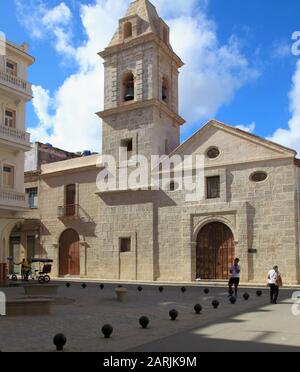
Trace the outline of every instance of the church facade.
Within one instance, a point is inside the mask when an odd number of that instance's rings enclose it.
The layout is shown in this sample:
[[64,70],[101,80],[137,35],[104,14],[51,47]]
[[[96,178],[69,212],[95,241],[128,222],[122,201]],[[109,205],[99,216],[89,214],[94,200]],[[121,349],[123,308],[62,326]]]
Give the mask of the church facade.
[[[152,190],[145,188],[140,190],[120,189],[101,191],[95,186],[99,171],[99,156],[95,155],[42,165],[40,174],[29,185],[38,188],[38,209],[35,213],[41,221],[39,241],[36,247],[36,255],[54,259],[54,276],[67,277],[83,277],[112,280],[163,281],[228,280],[228,267],[235,257],[240,257],[242,282],[265,282],[268,270],[277,263],[286,283],[299,283],[299,250],[300,220],[299,216],[300,162],[295,151],[250,134],[212,119],[184,143],[180,145],[180,128],[184,123],[178,112],[178,76],[183,63],[174,52],[169,40],[169,28],[158,15],[154,6],[147,0],[132,1],[125,17],[120,20],[118,28],[109,46],[99,54],[104,59],[105,75],[105,94],[104,111],[97,113],[103,123],[103,153],[119,159],[119,150],[124,148],[128,156],[142,154],[150,161],[151,155],[172,156],[201,155],[204,160],[203,183],[205,187],[204,199],[187,201],[183,190],[177,188],[176,182],[171,182],[167,189]],[[129,166],[117,161],[118,170]]]

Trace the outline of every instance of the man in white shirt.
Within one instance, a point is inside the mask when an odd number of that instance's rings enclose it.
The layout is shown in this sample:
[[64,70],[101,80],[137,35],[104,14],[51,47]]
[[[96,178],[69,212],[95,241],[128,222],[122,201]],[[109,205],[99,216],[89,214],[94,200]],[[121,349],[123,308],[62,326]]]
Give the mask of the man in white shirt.
[[268,282],[270,289],[270,298],[271,304],[277,304],[277,301],[279,293],[279,285],[281,281],[281,276],[278,269],[279,269],[278,266],[274,266],[272,270],[269,271],[268,276]]
[[229,295],[232,295],[233,291],[232,288],[234,285],[235,289],[235,297],[237,297],[238,292],[238,288],[240,280],[240,273],[241,269],[239,263],[240,262],[239,258],[237,258],[234,260],[234,264],[230,267],[230,272],[231,276],[229,282]]

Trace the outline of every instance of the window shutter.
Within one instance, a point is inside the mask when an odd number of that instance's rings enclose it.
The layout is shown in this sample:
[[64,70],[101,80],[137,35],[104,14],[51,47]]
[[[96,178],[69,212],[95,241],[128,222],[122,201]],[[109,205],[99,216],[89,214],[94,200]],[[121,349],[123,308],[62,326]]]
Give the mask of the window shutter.
[[207,180],[207,198],[210,199],[219,198],[220,196],[220,177],[218,176],[214,177],[208,177]]
[[14,186],[14,168],[9,166],[4,166],[3,169],[3,186],[9,188],[13,188]]

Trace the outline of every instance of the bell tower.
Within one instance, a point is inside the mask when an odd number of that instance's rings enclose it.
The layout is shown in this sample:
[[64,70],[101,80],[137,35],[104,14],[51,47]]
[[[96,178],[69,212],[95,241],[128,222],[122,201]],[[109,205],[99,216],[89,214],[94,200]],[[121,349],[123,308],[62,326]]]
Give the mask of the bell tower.
[[169,27],[158,15],[155,7],[147,0],[136,0],[131,3],[125,17],[119,20],[118,28],[107,48],[98,54],[104,59],[105,80],[104,105],[104,111],[97,113],[103,120],[103,154],[113,155],[118,160],[120,147],[126,148],[129,155],[142,154],[146,156],[168,154],[180,144],[180,127],[185,121],[178,114],[178,84],[179,70],[183,63],[173,50],[169,40]]

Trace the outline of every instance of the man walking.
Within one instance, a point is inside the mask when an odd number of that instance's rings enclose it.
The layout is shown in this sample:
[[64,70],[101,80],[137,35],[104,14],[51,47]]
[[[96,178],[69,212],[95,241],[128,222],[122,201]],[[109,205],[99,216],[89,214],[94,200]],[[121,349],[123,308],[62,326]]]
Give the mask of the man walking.
[[231,278],[230,276],[229,285],[229,293],[230,297],[233,293],[233,291],[232,287],[234,286],[234,290],[235,296],[236,298],[238,294],[238,288],[240,280],[240,273],[241,269],[239,263],[240,262],[239,258],[235,258],[234,263],[231,267],[230,270]]
[[278,297],[279,293],[279,289],[282,285],[282,281],[278,266],[274,266],[272,270],[269,271],[268,276],[268,282],[270,289],[270,300],[271,304],[277,304]]

